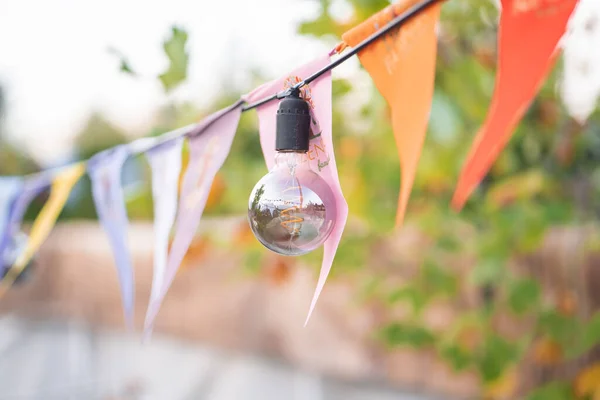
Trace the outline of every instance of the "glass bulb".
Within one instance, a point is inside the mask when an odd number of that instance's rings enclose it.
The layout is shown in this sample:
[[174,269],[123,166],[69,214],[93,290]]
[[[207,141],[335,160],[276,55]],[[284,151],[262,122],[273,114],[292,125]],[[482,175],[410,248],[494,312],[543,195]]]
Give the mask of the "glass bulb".
[[306,153],[290,152],[279,152],[275,158],[275,164],[271,171],[256,184],[249,198],[248,218],[253,233],[264,246],[278,254],[295,256],[305,254],[321,246],[329,236],[335,224],[336,208],[333,192],[323,178],[311,169]]

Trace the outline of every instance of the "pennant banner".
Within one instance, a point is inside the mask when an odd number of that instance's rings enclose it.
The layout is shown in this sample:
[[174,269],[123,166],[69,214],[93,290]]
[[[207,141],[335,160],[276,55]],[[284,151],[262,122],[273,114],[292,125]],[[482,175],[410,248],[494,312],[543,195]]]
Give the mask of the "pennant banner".
[[127,236],[128,220],[123,197],[123,191],[121,183],[121,175],[123,164],[131,153],[126,145],[121,145],[100,153],[91,158],[88,163],[88,173],[92,182],[92,191],[97,213],[100,223],[107,234],[115,259],[123,304],[125,320],[129,328],[133,328],[134,284],[134,273],[130,255],[127,244]]
[[85,163],[80,163],[69,167],[57,173],[52,183],[50,196],[48,200],[33,223],[32,228],[29,234],[29,238],[24,250],[18,257],[15,263],[2,281],[0,287],[0,298],[4,295],[24,269],[34,255],[45,240],[54,226],[58,217],[64,206],[74,185],[78,181],[85,171]]
[[[9,193],[3,194],[10,204],[6,210],[7,212],[4,226],[0,228],[0,235],[0,256],[4,257],[6,253],[13,244],[14,239],[19,232],[25,212],[33,200],[38,195],[51,184],[53,171],[47,171],[22,178],[21,179],[21,184],[16,184],[20,188],[12,187],[13,194],[11,196]],[[0,271],[3,276],[4,273],[4,266],[0,264]]]
[[239,102],[204,119],[199,125],[189,136],[190,157],[183,181],[179,203],[176,227],[162,287],[156,298],[149,306],[145,327],[146,335],[150,333],[155,318],[166,293],[174,280],[177,271],[196,233],[215,175],[221,167],[229,153],[242,111],[243,101]]
[[[402,224],[413,184],[426,132],[434,89],[435,69],[437,46],[436,28],[439,20],[441,4],[434,4],[396,30],[362,50],[358,55],[362,64],[373,79],[376,86],[391,107],[392,124],[401,166],[401,183],[396,221],[397,228]],[[404,0],[388,7],[344,34],[342,38],[346,45],[355,46],[377,31],[406,10],[418,3],[418,0]]]
[[[159,303],[164,280],[167,263],[169,236],[176,216],[179,178],[181,169],[183,137],[150,150],[146,155],[152,171],[152,187],[154,214],[154,258],[153,275],[150,304]],[[146,329],[151,326],[150,314],[147,312],[145,325]]]
[[[331,188],[334,194],[337,215],[334,229],[324,245],[324,255],[316,290],[312,300],[306,322],[307,323],[313,311],[328,276],[346,223],[348,212],[348,207],[340,186],[333,146],[332,135],[332,107],[331,95],[332,86],[330,71],[318,79],[307,87],[303,88],[303,97],[308,101],[312,108],[313,118],[312,130],[313,134],[307,156],[313,170],[321,175]],[[281,79],[265,84],[254,91],[247,96],[247,101],[252,102],[281,91],[329,64],[331,58],[327,55],[294,71],[289,75]],[[263,152],[268,168],[273,168],[275,154],[276,114],[279,102],[271,102],[258,107],[260,139]]]
[[[128,220],[121,181],[123,165],[130,155],[145,153],[151,167],[155,223],[155,255],[151,296],[144,325],[146,335],[150,334],[160,306],[195,235],[215,176],[228,156],[245,101],[256,102],[286,89],[327,66],[331,59],[326,55],[294,71],[289,75],[261,86],[233,105],[209,116],[197,125],[169,132],[159,137],[142,139],[104,151],[90,159],[87,166],[98,216],[114,254],[126,323],[132,329],[134,320],[134,271],[127,243]],[[462,171],[452,203],[454,208],[461,208],[506,144],[556,59],[557,47],[578,0],[501,0],[502,7],[498,44],[498,68],[494,93],[487,119],[478,133]],[[437,41],[436,32],[440,14],[440,2],[422,9],[398,29],[383,36],[361,51],[358,56],[391,108],[392,124],[401,166],[401,183],[396,224],[402,225],[427,129],[434,88]],[[11,267],[0,285],[0,296],[7,291],[49,234],[75,185],[87,168],[83,162],[61,170],[45,172],[24,178],[0,177],[0,277],[6,266]],[[329,274],[348,217],[348,207],[340,186],[332,139],[332,83],[330,71],[302,89],[302,95],[311,106],[311,142],[307,157],[313,170],[321,175],[333,191],[335,203],[336,226],[324,245],[324,254],[318,281],[305,324],[309,321]],[[347,46],[356,46],[410,8],[423,3],[419,0],[400,0],[344,34],[339,50]],[[589,114],[600,91],[600,79],[588,80],[586,72],[574,81],[565,75],[564,100],[580,111],[576,117],[583,121]],[[260,142],[269,170],[274,165],[277,101],[271,101],[257,107],[260,127]],[[31,201],[49,186],[51,190],[49,199],[34,222],[27,243],[15,262],[6,255],[13,250],[23,217]],[[572,38],[588,35],[591,49],[600,31],[594,23],[600,12],[597,0],[587,0],[588,10],[582,28],[572,30]],[[566,60],[566,71],[587,69],[582,67],[599,63],[597,58],[574,46],[568,50],[573,61]],[[178,197],[182,144],[185,136],[189,139],[190,157]],[[583,100],[569,87],[586,85],[589,91]],[[168,247],[170,233],[176,219],[175,232],[170,252]]]
[[568,20],[578,0],[502,0],[502,5],[498,41],[498,62],[495,89],[489,114],[483,126],[477,135],[460,176],[451,205],[456,209],[460,209],[483,178],[495,160],[508,142],[516,126],[525,113],[528,107],[554,63],[557,53],[557,46],[565,31]]
[[12,263],[13,260],[6,259],[6,254],[8,251],[7,245],[10,238],[10,230],[11,211],[17,198],[22,191],[23,187],[23,179],[19,177],[0,177],[0,276],[3,276],[5,268],[9,266],[8,263]]

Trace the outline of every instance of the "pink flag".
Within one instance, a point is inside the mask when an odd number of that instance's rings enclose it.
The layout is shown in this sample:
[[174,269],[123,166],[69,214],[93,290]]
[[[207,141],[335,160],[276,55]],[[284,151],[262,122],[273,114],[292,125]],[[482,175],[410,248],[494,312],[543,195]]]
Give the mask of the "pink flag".
[[[332,104],[331,100],[332,84],[331,72],[328,72],[302,90],[303,97],[308,101],[311,106],[313,115],[313,132],[316,136],[311,139],[309,151],[307,155],[314,171],[319,173],[330,186],[334,194],[337,212],[336,223],[333,231],[324,245],[324,256],[316,290],[314,294],[305,324],[307,323],[313,311],[331,268],[346,223],[348,212],[348,207],[340,186],[333,148],[332,135]],[[325,55],[310,63],[297,69],[287,76],[260,86],[246,97],[247,102],[253,102],[286,89],[297,82],[329,64],[329,56]],[[272,101],[257,108],[259,120],[260,140],[267,166],[270,170],[274,163],[275,152],[276,113],[278,106],[278,101]],[[315,130],[321,130],[319,136]]]
[[145,329],[147,335],[151,331],[155,317],[165,296],[175,277],[177,271],[196,233],[215,175],[221,167],[229,153],[241,114],[241,107],[243,103],[240,101],[235,104],[217,112],[206,118],[189,135],[190,158],[183,180],[179,201],[179,205],[174,238],[168,258],[163,284],[159,294],[149,305]]

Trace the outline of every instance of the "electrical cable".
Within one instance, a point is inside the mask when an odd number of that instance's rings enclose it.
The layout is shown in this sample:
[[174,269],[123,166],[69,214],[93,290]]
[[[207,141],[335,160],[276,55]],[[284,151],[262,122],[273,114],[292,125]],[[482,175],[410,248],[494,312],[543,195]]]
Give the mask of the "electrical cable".
[[242,111],[248,111],[258,107],[276,99],[281,99],[289,95],[292,91],[296,91],[304,86],[309,84],[324,74],[332,70],[376,41],[393,30],[399,27],[429,7],[443,0],[423,0],[393,19],[381,29],[371,35],[342,56],[298,83],[291,88],[273,95],[264,98],[243,107]]

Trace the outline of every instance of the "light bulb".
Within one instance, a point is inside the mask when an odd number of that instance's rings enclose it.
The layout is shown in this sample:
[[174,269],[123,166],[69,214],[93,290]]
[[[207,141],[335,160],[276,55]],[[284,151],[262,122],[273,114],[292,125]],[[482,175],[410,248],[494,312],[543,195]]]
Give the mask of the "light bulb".
[[308,103],[296,96],[290,96],[281,101],[277,116],[276,154],[273,168],[256,185],[252,191],[249,199],[248,216],[251,229],[259,241],[267,248],[279,254],[293,256],[305,254],[318,248],[327,240],[335,225],[336,207],[333,192],[325,180],[311,168],[307,155],[310,124],[310,115]]

